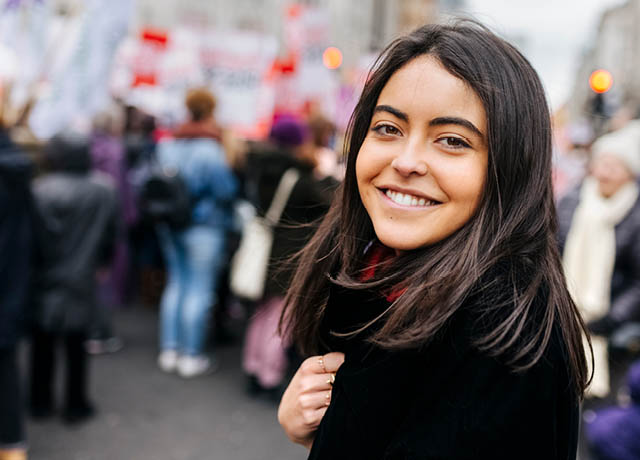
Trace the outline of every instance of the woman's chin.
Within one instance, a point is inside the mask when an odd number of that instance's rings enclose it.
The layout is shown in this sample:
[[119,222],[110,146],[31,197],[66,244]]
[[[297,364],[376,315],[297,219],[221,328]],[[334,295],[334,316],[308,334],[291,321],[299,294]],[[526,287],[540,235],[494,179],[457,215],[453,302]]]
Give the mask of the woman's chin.
[[424,246],[426,245],[420,242],[410,240],[412,239],[398,237],[400,235],[389,235],[385,234],[379,235],[377,233],[378,240],[385,246],[395,251],[397,255],[401,254],[401,253],[417,249]]

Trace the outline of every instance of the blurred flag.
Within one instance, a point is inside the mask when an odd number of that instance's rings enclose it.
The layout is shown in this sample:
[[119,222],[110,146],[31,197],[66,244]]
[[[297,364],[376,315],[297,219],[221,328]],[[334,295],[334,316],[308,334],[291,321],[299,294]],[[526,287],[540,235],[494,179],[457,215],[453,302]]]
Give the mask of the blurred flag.
[[122,39],[126,36],[133,5],[130,0],[112,0],[107,3],[100,0],[88,0],[84,5],[76,35],[70,45],[70,52],[65,56],[58,56],[44,91],[34,107],[29,120],[29,127],[38,138],[46,139],[70,126],[88,127],[92,116],[109,103],[108,81],[115,52]]

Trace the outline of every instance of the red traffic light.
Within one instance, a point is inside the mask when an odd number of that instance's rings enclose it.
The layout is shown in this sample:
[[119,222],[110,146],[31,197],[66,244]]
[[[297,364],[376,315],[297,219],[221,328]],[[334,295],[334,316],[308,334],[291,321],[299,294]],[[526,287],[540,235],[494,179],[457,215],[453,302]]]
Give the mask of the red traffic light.
[[611,73],[603,69],[599,69],[592,73],[589,79],[589,83],[592,90],[597,93],[604,93],[608,91],[612,86],[613,80]]
[[323,54],[323,62],[326,67],[330,69],[337,69],[341,64],[343,59],[342,52],[338,48],[334,47],[328,47]]

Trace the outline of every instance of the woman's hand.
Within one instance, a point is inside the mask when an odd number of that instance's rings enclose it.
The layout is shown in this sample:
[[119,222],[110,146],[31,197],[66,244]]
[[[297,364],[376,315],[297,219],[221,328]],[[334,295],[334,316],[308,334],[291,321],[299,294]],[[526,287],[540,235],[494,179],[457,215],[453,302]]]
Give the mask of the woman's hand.
[[335,373],[344,361],[344,353],[333,352],[325,355],[308,358],[303,362],[291,381],[282,398],[278,412],[278,420],[287,435],[293,442],[301,444],[310,449],[314,439],[316,430],[326,411],[331,399],[331,390]]

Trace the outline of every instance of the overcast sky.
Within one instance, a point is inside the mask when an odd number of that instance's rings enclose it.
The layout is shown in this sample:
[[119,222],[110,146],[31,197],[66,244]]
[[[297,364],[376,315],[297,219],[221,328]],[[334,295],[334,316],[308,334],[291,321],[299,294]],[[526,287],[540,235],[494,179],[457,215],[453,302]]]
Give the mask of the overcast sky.
[[581,55],[594,40],[599,18],[606,9],[625,2],[625,0],[514,0],[509,2],[502,0],[467,0],[468,12],[500,34],[514,39],[539,73],[547,90],[553,110],[558,108],[569,96]]

